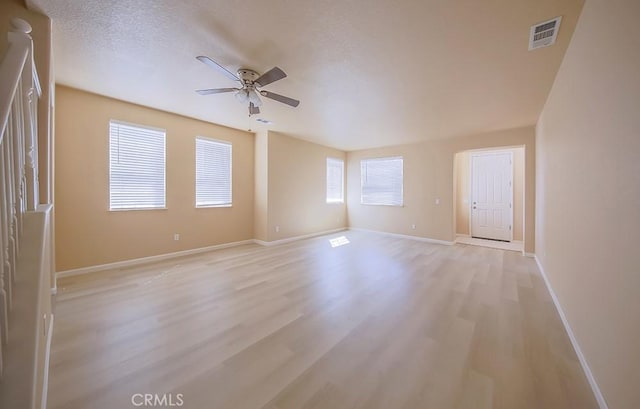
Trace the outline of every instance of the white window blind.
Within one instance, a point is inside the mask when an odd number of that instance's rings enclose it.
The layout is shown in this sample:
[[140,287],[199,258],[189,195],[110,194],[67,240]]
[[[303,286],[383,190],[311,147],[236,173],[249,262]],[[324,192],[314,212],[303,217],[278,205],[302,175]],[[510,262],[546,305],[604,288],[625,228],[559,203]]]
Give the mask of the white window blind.
[[119,122],[111,120],[110,128],[110,210],[154,209],[165,208],[166,203],[165,194],[165,138],[166,134],[164,130]]
[[225,206],[230,206],[232,203],[232,145],[228,143],[216,141],[201,137],[196,137],[196,207]]
[[361,203],[369,205],[380,205],[403,206],[403,157],[391,157],[389,158],[366,159],[361,161]]
[[327,158],[327,193],[326,199],[327,203],[344,203],[344,161],[339,159]]

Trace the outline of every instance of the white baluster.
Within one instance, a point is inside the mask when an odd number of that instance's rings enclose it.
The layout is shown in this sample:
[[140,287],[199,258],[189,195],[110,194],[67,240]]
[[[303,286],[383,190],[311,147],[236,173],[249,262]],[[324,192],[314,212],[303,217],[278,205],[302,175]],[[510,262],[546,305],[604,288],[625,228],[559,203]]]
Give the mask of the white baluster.
[[[12,164],[13,178],[12,183],[13,187],[12,194],[12,206],[13,250],[16,263],[19,252],[19,240],[21,233],[24,198],[23,186],[25,185],[24,168],[24,150],[22,147],[24,139],[25,125],[25,116],[23,110],[23,96],[21,91],[16,93],[14,104],[14,110],[15,120],[14,122],[15,130],[13,138],[9,138],[10,144],[10,152]],[[16,267],[14,264],[13,269],[15,275]],[[22,88],[20,83],[18,87],[18,91]]]
[[23,142],[25,159],[26,159],[25,168],[25,188],[26,210],[35,210],[39,203],[38,174],[37,119],[37,112],[35,108],[37,103],[37,94],[33,84],[25,82],[25,87],[24,100],[25,128],[24,138]]
[[[3,370],[4,366],[3,361],[3,344],[4,343],[0,342],[0,380],[2,379],[3,375]],[[3,338],[3,328],[0,327],[0,340],[4,339]]]
[[4,183],[4,164],[2,152],[2,147],[0,144],[0,188],[2,191],[0,194],[0,226],[2,229],[2,234],[0,234],[0,345],[4,343],[8,342],[8,316],[9,300],[11,289],[10,277],[7,273],[5,251],[6,238],[4,233],[7,229],[4,214],[5,216]]
[[2,229],[2,247],[0,247],[0,252],[2,253],[0,269],[1,284],[0,291],[0,323],[2,338],[1,342],[8,343],[8,313],[11,297],[11,291],[12,287],[10,267],[8,255],[8,239],[9,233],[8,212],[9,208],[8,203],[8,189],[5,154],[7,144],[6,140],[10,137],[9,133],[12,132],[12,128],[8,127],[5,132],[0,146],[0,225]]
[[[13,105],[12,116],[12,125],[13,132],[3,141],[6,145],[5,154],[6,166],[8,173],[8,217],[9,232],[8,245],[8,253],[9,265],[12,282],[16,282],[16,269],[17,255],[16,250],[17,244],[16,236],[17,231],[16,226],[17,218],[16,213],[17,193],[17,189],[19,177],[16,165],[16,158],[14,154],[14,148],[15,142],[21,131],[20,120],[20,116],[16,110],[19,105],[15,100]],[[11,309],[11,303],[9,303],[9,309]]]

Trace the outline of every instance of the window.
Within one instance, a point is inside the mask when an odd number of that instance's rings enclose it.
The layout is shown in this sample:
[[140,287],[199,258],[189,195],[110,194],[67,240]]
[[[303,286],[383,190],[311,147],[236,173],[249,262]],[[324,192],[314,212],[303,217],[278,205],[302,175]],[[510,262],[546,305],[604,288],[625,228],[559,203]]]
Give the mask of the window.
[[391,157],[389,158],[367,159],[361,161],[361,203],[369,205],[380,205],[403,206],[403,157]]
[[165,139],[166,135],[164,130],[137,125],[128,124],[111,120],[110,125],[110,135],[109,139],[110,151],[110,210],[158,209],[166,207],[165,190]]
[[331,158],[327,158],[327,194],[326,199],[327,203],[344,203],[344,164],[343,160]]
[[202,137],[196,137],[196,207],[232,206],[232,145],[228,143],[217,141]]

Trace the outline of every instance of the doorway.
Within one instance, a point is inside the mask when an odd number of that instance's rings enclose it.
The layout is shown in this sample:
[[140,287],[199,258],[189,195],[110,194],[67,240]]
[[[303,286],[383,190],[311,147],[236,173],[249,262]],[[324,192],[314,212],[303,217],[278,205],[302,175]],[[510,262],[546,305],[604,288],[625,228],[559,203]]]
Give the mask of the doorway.
[[512,242],[513,196],[513,153],[509,151],[472,153],[470,166],[471,174],[471,186],[470,236],[474,238],[487,239],[508,242]]
[[490,149],[462,151],[454,155],[454,205],[456,242],[519,251],[523,251],[524,223],[524,147],[507,147]]

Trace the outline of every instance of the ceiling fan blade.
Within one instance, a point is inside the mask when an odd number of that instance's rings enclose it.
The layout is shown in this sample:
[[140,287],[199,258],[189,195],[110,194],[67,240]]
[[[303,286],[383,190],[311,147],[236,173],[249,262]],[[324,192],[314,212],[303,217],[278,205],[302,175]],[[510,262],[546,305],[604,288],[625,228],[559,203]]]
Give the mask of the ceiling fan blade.
[[295,99],[280,95],[272,92],[266,91],[262,91],[259,93],[263,96],[294,107],[296,107],[299,105],[300,101]]
[[263,74],[258,78],[254,82],[261,86],[264,86],[281,79],[285,78],[287,75],[279,67],[275,67]]
[[201,95],[206,95],[222,93],[237,91],[240,90],[237,88],[219,88],[215,89],[206,89],[196,90],[197,93]]
[[236,81],[240,81],[240,79],[234,74],[225,68],[208,57],[204,56],[197,56],[196,58],[203,63],[207,65],[221,73],[226,76],[230,79]]
[[249,115],[258,114],[260,113],[260,109],[251,102],[249,105]]

